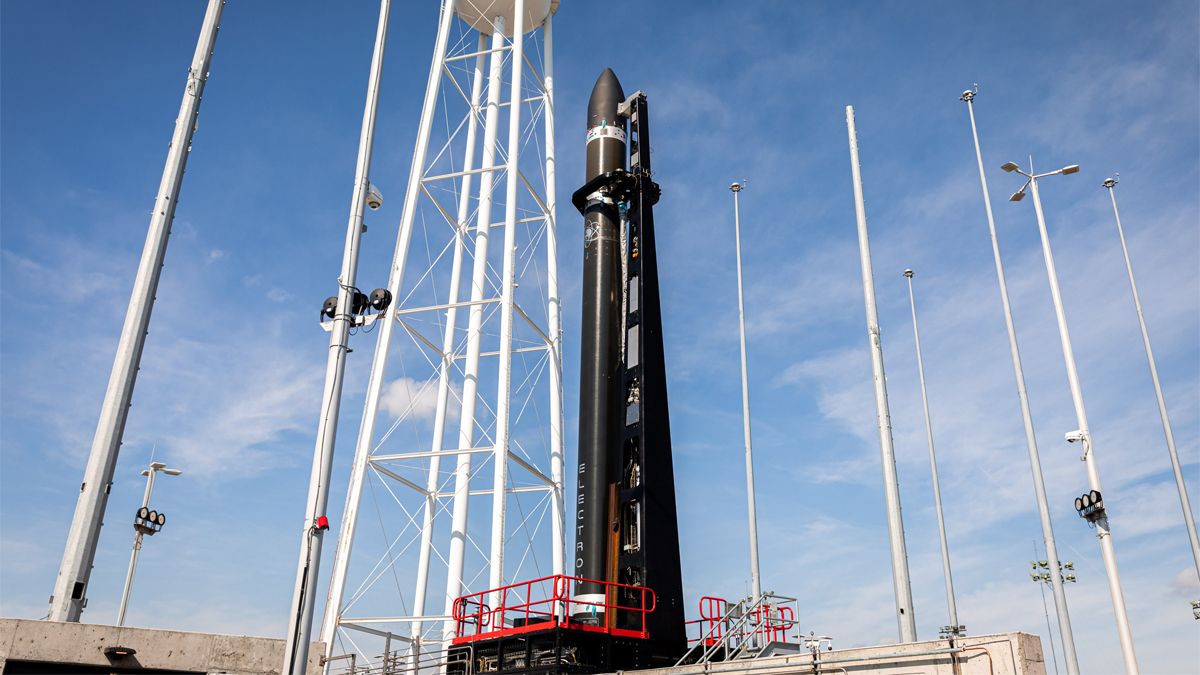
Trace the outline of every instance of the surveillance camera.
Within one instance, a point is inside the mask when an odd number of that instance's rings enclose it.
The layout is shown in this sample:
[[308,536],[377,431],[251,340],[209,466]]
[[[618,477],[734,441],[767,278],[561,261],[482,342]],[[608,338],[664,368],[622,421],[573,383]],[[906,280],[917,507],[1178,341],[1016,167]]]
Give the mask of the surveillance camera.
[[378,210],[383,204],[383,196],[377,187],[370,183],[368,183],[366,198],[367,206],[372,210]]
[[1081,430],[1075,430],[1065,434],[1065,439],[1068,443],[1072,443],[1082,441],[1086,438],[1084,434]]

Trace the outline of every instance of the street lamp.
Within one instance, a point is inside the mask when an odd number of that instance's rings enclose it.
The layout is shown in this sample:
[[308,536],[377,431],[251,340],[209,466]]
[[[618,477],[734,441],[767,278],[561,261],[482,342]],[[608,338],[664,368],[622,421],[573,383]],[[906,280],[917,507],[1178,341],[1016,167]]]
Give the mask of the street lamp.
[[136,532],[129,566],[121,599],[117,625],[123,627],[133,579],[144,535],[153,535],[165,525],[165,514],[149,509],[156,474],[160,472],[169,476],[180,476],[183,470],[168,468],[163,462],[152,462],[140,474],[148,479],[142,503],[135,516],[134,527]]
[[[1058,556],[1048,501],[1019,349],[1018,340],[1012,313],[993,214],[973,108],[976,92],[967,89],[959,99],[967,104],[979,174],[1005,321],[1031,471],[1045,549],[1053,565],[1057,565]],[[1059,630],[1062,639],[1065,664],[1068,675],[1079,675],[1080,671],[1073,636],[1065,592],[1060,575],[1054,575],[1051,582]],[[1007,172],[1017,168],[1015,164],[1009,163],[1003,167]]]
[[[1119,181],[1119,173],[1115,177],[1106,179],[1102,184],[1109,192],[1128,275],[1139,325],[1154,387],[1162,425],[1178,491],[1186,528],[1188,533],[1198,576],[1200,576],[1200,544],[1182,471],[1154,357],[1125,239],[1115,196],[1115,186]],[[1200,619],[1200,612],[1197,612],[1198,602],[1193,602],[1193,612],[1196,619]]]
[[[1068,435],[1068,442],[1072,442],[1072,436],[1078,437],[1084,447],[1083,460],[1086,464],[1090,490],[1100,493],[1102,488],[1092,446],[1085,408],[1060,290],[1038,188],[1038,179],[1059,174],[1067,175],[1079,172],[1079,165],[1070,165],[1054,171],[1038,174],[1034,172],[1030,158],[1031,169],[1027,174],[1012,162],[1005,163],[1001,168],[1007,172],[1017,172],[1028,180],[1013,197],[1013,201],[1028,188],[1032,194],[1049,284],[1058,324],[1060,338],[1069,384],[1078,424],[1078,430]],[[1139,673],[1133,639],[1128,619],[1106,510],[1101,509],[1087,518],[1095,524],[1103,558],[1126,672],[1130,675]]]

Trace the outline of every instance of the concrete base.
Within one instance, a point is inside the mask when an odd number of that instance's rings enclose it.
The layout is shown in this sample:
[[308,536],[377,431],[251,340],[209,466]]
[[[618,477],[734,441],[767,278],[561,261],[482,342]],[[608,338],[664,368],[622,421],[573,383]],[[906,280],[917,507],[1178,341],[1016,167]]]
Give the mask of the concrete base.
[[[283,656],[284,641],[280,639],[160,630],[88,624],[12,619],[0,619],[0,671],[6,675],[17,673],[89,673],[156,672],[241,675],[263,675],[279,672]],[[319,660],[324,646],[313,642],[307,669],[309,675],[320,674]],[[106,656],[104,650],[112,647],[131,648],[137,652],[127,656]]]
[[704,675],[722,673],[733,675],[804,675],[846,673],[869,673],[873,675],[1047,675],[1040,640],[1037,636],[1021,633],[1000,634],[959,638],[954,649],[944,640],[858,648],[820,652],[815,660],[811,653],[712,663],[651,670],[637,671],[638,675]]

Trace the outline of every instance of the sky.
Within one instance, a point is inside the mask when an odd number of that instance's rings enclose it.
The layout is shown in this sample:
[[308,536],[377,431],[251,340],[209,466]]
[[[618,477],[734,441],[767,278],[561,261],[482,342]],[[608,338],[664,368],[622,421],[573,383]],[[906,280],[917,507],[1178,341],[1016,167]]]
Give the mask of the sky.
[[[1200,662],[1200,635],[1188,603],[1200,596],[1107,193],[1099,183],[1119,170],[1122,218],[1184,471],[1193,493],[1200,488],[1200,12],[1195,3],[610,2],[602,13],[566,0],[555,19],[555,60],[567,467],[575,462],[582,230],[567,203],[582,180],[583,113],[593,81],[606,65],[651,101],[655,172],[664,193],[656,213],[685,591],[689,609],[701,595],[744,596],[749,586],[730,181],[749,180],[741,195],[751,402],[763,587],[798,598],[801,628],[834,637],[834,646],[890,643],[896,639],[879,451],[845,127],[845,105],[855,107],[918,635],[930,639],[948,622],[904,268],[913,269],[959,616],[971,635],[1021,630],[1041,636],[1050,660],[1042,595],[1027,574],[1030,559],[1045,558],[963,92],[978,82],[976,113],[1060,555],[1077,569],[1067,598],[1084,673],[1112,673],[1121,656],[1098,543],[1071,503],[1087,486],[1077,449],[1062,440],[1075,421],[1031,200],[1007,202],[1020,180],[997,169],[1008,159],[1043,170],[1078,163],[1081,173],[1045,179],[1043,198],[1142,672],[1193,673]],[[128,620],[133,625],[282,637],[285,632],[328,339],[315,323],[321,300],[335,290],[377,8],[376,4],[229,2],[224,15],[90,587],[84,621],[114,623],[132,535],[123,523],[141,501],[141,469],[153,458],[184,469],[182,477],[160,479],[154,500],[170,521],[143,549]],[[45,616],[205,2],[4,2],[0,22],[0,616]],[[438,3],[396,3],[390,30],[371,179],[389,198],[366,222],[359,286],[383,286],[394,242],[435,31]],[[334,465],[330,518],[339,523],[374,340],[354,337]]]

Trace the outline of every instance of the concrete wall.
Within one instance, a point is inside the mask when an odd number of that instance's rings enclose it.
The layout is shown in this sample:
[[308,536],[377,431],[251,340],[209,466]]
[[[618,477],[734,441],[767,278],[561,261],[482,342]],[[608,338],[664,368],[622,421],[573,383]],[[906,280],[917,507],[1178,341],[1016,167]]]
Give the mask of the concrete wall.
[[[261,675],[279,673],[283,656],[284,641],[280,639],[173,631],[88,624],[12,619],[0,619],[0,671],[10,661],[65,665],[110,667],[122,669],[170,670],[197,673],[218,673],[234,675]],[[313,643],[306,672],[312,675],[320,673],[319,660],[323,650],[319,643]],[[132,656],[110,660],[102,651],[111,646],[129,647],[137,651]]]
[[960,651],[950,652],[947,641],[931,641],[820,652],[819,663],[815,667],[811,653],[797,655],[639,671],[639,675],[693,675],[725,673],[732,675],[765,675],[859,673],[875,675],[1047,675],[1040,640],[1032,635],[1021,633],[1002,634],[960,638],[957,645]]

